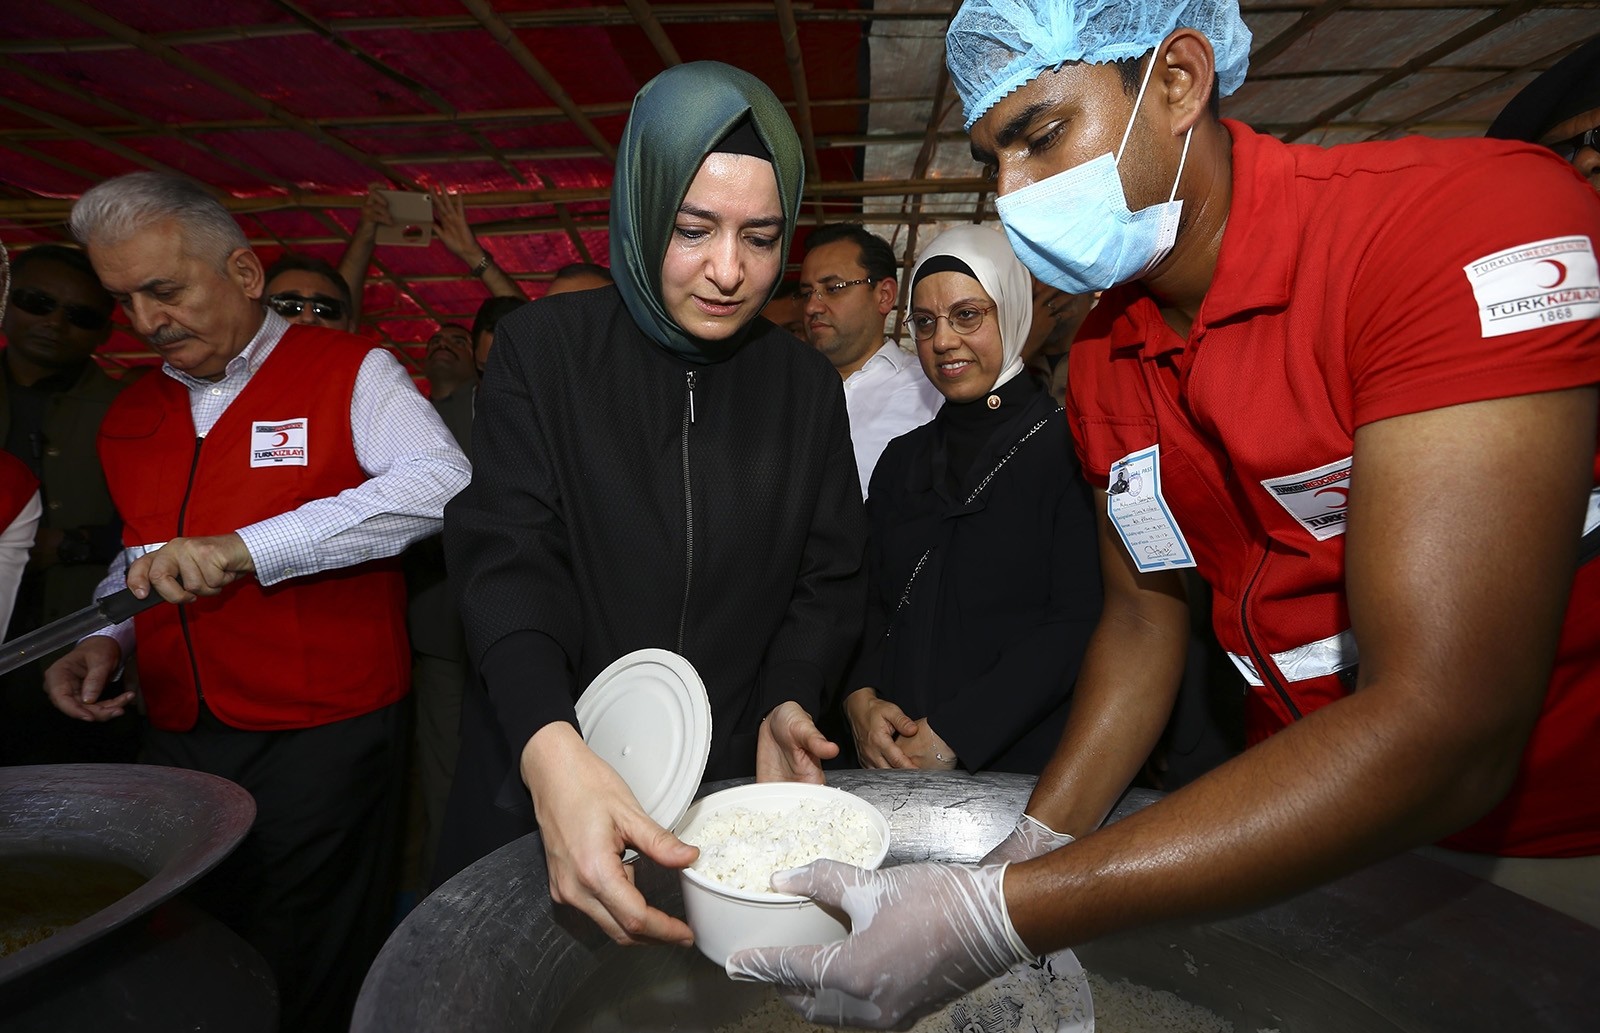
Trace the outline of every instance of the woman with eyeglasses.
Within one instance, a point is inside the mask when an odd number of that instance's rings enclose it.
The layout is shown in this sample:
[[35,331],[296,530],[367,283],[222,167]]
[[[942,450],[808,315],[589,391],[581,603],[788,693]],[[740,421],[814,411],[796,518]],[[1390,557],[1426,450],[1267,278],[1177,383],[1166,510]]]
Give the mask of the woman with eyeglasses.
[[870,597],[867,633],[844,705],[863,767],[1039,772],[1052,753],[1068,712],[1070,693],[1088,638],[1100,612],[1100,579],[1094,520],[1061,407],[1025,372],[1020,356],[1033,319],[1030,277],[1000,232],[963,225],[935,237],[913,272],[910,322],[923,372],[946,399],[933,421],[890,442],[872,475],[868,500]]

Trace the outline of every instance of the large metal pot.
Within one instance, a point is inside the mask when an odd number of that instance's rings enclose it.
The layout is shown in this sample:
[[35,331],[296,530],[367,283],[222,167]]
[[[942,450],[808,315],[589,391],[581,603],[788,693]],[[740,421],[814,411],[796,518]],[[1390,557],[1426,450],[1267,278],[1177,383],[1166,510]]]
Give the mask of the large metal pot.
[[[1215,1011],[1243,1030],[1278,1028],[1290,1033],[1497,1033],[1507,1029],[1587,1033],[1595,1028],[1594,990],[1600,931],[1426,858],[1407,854],[1251,916],[1201,925],[1138,931],[1096,941],[1077,951],[1087,969],[1171,992]],[[708,1030],[747,1009],[763,990],[733,982],[692,950],[615,947],[579,913],[550,905],[541,842],[532,834],[479,861],[427,898],[395,932],[370,970],[355,1011],[354,1031]],[[829,782],[871,800],[891,816],[891,862],[975,859],[1008,833],[1025,803],[1033,780],[1019,776],[836,771]],[[641,861],[637,881],[652,902],[681,915],[676,876]],[[1114,820],[1156,800],[1157,794],[1135,791],[1118,807]]]
[[224,779],[198,772],[145,765],[83,764],[0,768],[0,872],[10,858],[60,858],[64,862],[110,862],[131,870],[145,881],[119,899],[61,931],[0,958],[0,1013],[7,1031],[56,1030],[275,1030],[277,994],[268,969],[255,951],[220,924],[176,897],[223,860],[248,832],[256,812],[251,794]]

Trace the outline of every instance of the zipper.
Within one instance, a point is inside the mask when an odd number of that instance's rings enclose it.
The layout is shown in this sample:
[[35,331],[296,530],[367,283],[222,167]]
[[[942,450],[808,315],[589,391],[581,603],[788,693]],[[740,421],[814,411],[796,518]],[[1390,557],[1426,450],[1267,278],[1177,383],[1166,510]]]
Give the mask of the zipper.
[[[993,479],[1025,443],[1064,411],[1064,407],[1058,406],[1047,418],[1037,422],[1010,448],[965,499],[962,507],[970,507]],[[885,632],[885,638],[891,637],[895,619],[901,610],[909,601],[912,588],[932,551],[930,546],[918,560],[903,589]]]
[[693,576],[694,556],[694,529],[692,491],[690,479],[690,429],[695,421],[694,392],[697,374],[695,370],[686,371],[686,391],[681,433],[682,472],[685,506],[685,584],[677,640],[677,653],[683,654],[688,609]]
[[1247,614],[1250,595],[1265,565],[1267,554],[1265,550],[1242,596],[1239,609],[1241,627],[1249,650],[1263,683],[1270,686],[1295,720],[1300,720],[1303,715],[1277,677],[1270,659],[1259,647],[1252,633]]
[[[191,636],[191,631],[187,617],[187,607],[182,604],[177,607],[180,626],[182,631],[190,663],[198,700],[203,708],[205,701]],[[189,475],[177,520],[177,537],[183,537],[187,505],[192,494],[204,437],[199,435],[196,439]]]

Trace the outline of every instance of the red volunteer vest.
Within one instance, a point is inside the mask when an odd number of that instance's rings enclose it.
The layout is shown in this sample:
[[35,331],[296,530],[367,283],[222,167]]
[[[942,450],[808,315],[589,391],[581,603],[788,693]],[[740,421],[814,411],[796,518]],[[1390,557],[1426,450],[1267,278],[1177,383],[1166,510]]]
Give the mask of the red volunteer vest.
[[[112,496],[124,522],[125,545],[152,546],[175,538],[224,534],[364,483],[367,476],[356,461],[349,410],[358,369],[370,348],[348,334],[293,325],[204,439],[196,438],[187,388],[163,373],[151,373],[121,393],[102,423],[98,445]],[[195,725],[200,698],[225,723],[248,731],[310,728],[367,713],[402,698],[409,689],[409,652],[404,629],[405,588],[397,560],[386,559],[263,586],[248,576],[213,596],[181,606],[161,605],[136,616],[137,651],[150,723],[163,730],[184,731]]]
[[[1547,238],[1600,237],[1600,212],[1548,155],[1493,141],[1409,142],[1341,148],[1290,147],[1229,122],[1234,142],[1234,195],[1217,273],[1188,341],[1170,331],[1151,297],[1135,285],[1109,292],[1081,332],[1070,357],[1068,413],[1086,477],[1103,488],[1117,460],[1159,443],[1160,489],[1213,595],[1213,631],[1253,683],[1247,705],[1248,738],[1253,742],[1349,692],[1359,659],[1346,601],[1342,511],[1356,426],[1406,412],[1600,381],[1600,325],[1588,318],[1505,335],[1485,336],[1466,266],[1497,250]],[[1578,570],[1545,703],[1510,795],[1482,820],[1443,842],[1460,849],[1516,856],[1582,856],[1600,850],[1600,569],[1600,559]],[[1428,226],[1427,239],[1391,240],[1391,226]],[[1448,356],[1448,376],[1421,361],[1425,356]],[[1373,287],[1392,282],[1393,297]]]

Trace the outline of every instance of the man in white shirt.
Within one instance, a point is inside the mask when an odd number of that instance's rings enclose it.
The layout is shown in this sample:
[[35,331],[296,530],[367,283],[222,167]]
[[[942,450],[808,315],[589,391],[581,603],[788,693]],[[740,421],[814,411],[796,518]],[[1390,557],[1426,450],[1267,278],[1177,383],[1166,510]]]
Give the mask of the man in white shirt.
[[818,228],[809,236],[796,295],[804,306],[806,340],[829,358],[842,377],[858,473],[865,499],[873,468],[888,441],[932,419],[943,399],[923,374],[916,357],[883,335],[884,318],[894,310],[897,296],[896,261],[890,244],[856,224],[837,224]]

